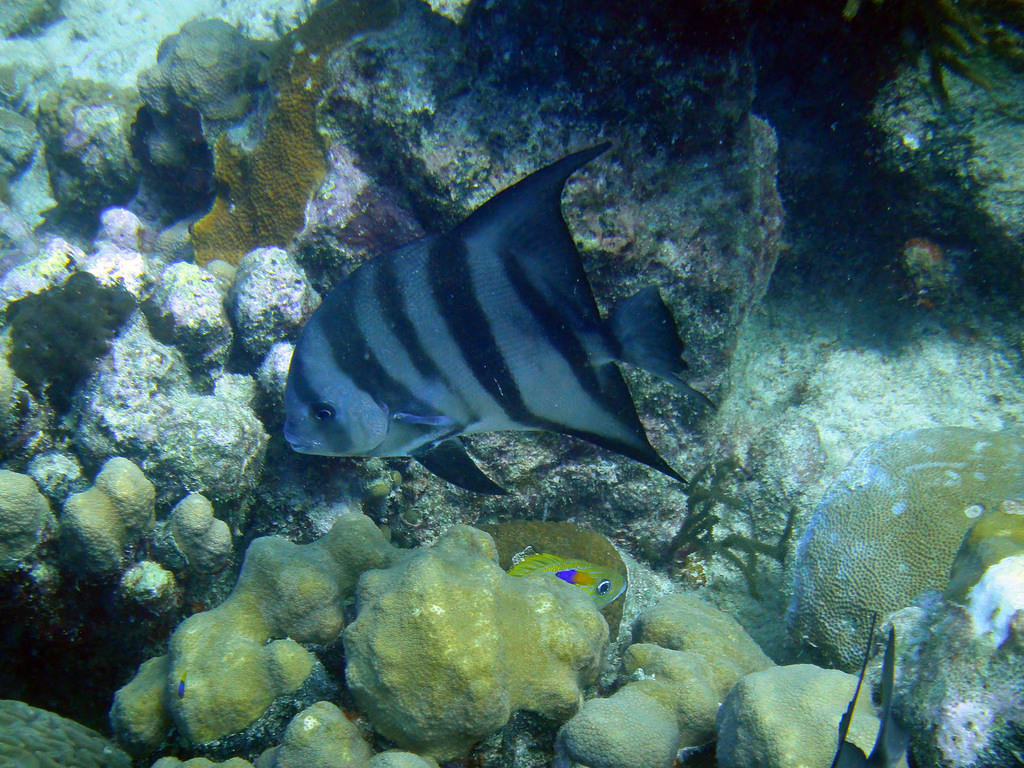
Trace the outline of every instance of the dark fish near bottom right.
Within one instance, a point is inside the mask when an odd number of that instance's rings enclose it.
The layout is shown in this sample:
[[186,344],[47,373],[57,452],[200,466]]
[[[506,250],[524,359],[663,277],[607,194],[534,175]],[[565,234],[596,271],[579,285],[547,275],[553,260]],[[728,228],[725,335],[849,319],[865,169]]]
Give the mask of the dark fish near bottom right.
[[896,720],[892,710],[892,703],[894,684],[894,668],[895,640],[894,629],[890,626],[883,663],[881,683],[881,723],[872,752],[866,756],[860,748],[846,739],[853,713],[864,677],[869,657],[871,640],[874,634],[875,621],[876,617],[872,617],[865,655],[854,696],[840,721],[838,747],[830,768],[897,768],[905,759],[910,736]]

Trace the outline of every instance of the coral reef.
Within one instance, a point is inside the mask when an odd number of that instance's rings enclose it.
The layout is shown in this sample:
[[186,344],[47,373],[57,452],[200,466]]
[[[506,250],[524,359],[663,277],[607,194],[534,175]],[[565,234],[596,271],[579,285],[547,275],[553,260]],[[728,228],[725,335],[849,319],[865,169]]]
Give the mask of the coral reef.
[[[896,714],[911,736],[911,749],[917,764],[947,768],[998,768],[1018,763],[1024,751],[1024,603],[1024,555],[1015,555],[994,563],[967,597],[965,607],[939,597],[937,593],[928,593],[914,606],[890,615],[901,634],[895,704]],[[1002,601],[1003,618],[989,614]]]
[[60,543],[62,564],[80,577],[103,579],[119,572],[126,549],[137,543],[153,527],[155,488],[138,467],[127,459],[116,457],[107,461],[96,477],[93,486],[87,490],[70,496],[65,503],[60,522]]
[[63,284],[24,297],[10,303],[7,308],[6,318],[11,328],[11,346],[8,359],[13,370],[35,396],[41,398],[45,394],[59,411],[67,411],[73,390],[92,369],[97,358],[107,351],[111,339],[135,306],[132,296],[119,286],[105,287],[89,272],[75,272]]
[[214,146],[216,183],[226,192],[217,197],[210,212],[192,227],[197,261],[202,264],[216,257],[234,263],[252,248],[287,245],[303,225],[305,205],[325,174],[324,146],[316,126],[316,107],[322,93],[328,55],[333,47],[352,35],[382,26],[394,18],[398,3],[351,0],[321,5],[306,22],[284,38],[272,57],[267,77],[274,100],[256,136],[242,143],[223,132]]
[[39,105],[37,124],[46,146],[46,157],[53,193],[59,203],[70,210],[95,214],[105,207],[124,203],[132,196],[138,184],[138,167],[132,155],[129,139],[131,122],[139,105],[137,92],[82,79],[70,79],[43,98]]
[[185,262],[176,262],[164,269],[152,293],[142,306],[155,338],[180,349],[191,369],[208,373],[217,373],[227,360],[233,338],[231,327],[223,305],[223,296],[216,277],[206,270]]
[[46,499],[39,491],[31,477],[6,470],[0,470],[0,573],[22,567],[38,546],[55,526],[55,521]]
[[695,597],[673,594],[642,614],[638,621],[637,642],[626,650],[623,661],[628,683],[607,699],[590,699],[558,733],[556,751],[580,765],[604,768],[671,767],[680,748],[695,748],[714,740],[716,711],[734,683],[744,676],[773,665],[736,621]]
[[320,303],[320,297],[310,286],[303,271],[287,252],[279,248],[258,248],[245,255],[241,260],[227,300],[233,322],[238,331],[242,345],[253,358],[261,359],[275,342],[294,338],[303,325]]
[[849,671],[858,665],[860,641],[872,612],[883,614],[909,605],[924,589],[945,589],[953,559],[964,535],[986,508],[997,507],[1002,500],[1019,498],[1024,491],[1024,431],[1014,428],[998,432],[949,427],[898,433],[867,448],[846,468],[819,505],[800,542],[796,556],[794,592],[787,620],[793,633],[815,657]]
[[297,545],[277,536],[255,539],[249,546],[238,580],[229,597],[216,608],[188,617],[171,636],[167,655],[142,664],[136,677],[117,692],[109,717],[118,740],[134,752],[146,752],[158,746],[172,722],[181,736],[196,745],[240,731],[259,717],[278,696],[294,691],[308,678],[316,658],[298,643],[332,643],[343,629],[343,605],[353,592],[360,572],[389,565],[397,555],[367,517],[353,513],[341,516],[329,533],[313,544]]
[[33,707],[18,701],[0,699],[0,764],[13,767],[65,768],[70,765],[79,768],[131,768],[131,760],[127,755],[95,731],[51,712]]
[[[717,717],[716,765],[722,768],[744,768],[755,765],[761,768],[828,768],[836,751],[837,724],[848,706],[857,685],[857,676],[808,664],[773,667],[742,677],[725,698]],[[868,697],[861,695],[854,711],[847,738],[867,754],[871,752],[880,724]]]
[[506,724],[514,711],[525,708],[561,720],[573,714],[582,702],[582,689],[596,680],[600,658],[609,632],[589,595],[549,574],[528,578],[511,577],[498,567],[495,545],[487,533],[458,525],[444,534],[431,548],[419,550],[389,569],[365,573],[357,588],[357,619],[345,629],[346,684],[377,731],[400,746],[442,760],[466,754],[474,743]]
[[153,340],[142,315],[136,314],[80,389],[73,410],[79,420],[73,443],[83,461],[100,462],[111,455],[125,456],[146,467],[147,477],[156,485],[159,505],[171,505],[190,492],[202,493],[216,505],[231,504],[234,515],[242,516],[245,509],[234,504],[250,495],[261,474],[268,436],[247,402],[224,390],[210,395],[195,395],[181,351]]

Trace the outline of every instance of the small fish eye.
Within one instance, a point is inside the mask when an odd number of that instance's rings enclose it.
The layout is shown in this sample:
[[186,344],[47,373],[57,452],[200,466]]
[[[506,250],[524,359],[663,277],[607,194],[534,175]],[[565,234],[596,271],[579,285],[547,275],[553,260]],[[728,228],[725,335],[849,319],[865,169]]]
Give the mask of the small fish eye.
[[336,413],[334,408],[329,403],[315,403],[311,408],[313,418],[320,422],[332,420]]
[[598,583],[596,590],[597,594],[602,595],[607,594],[609,590],[611,585],[611,580],[605,579]]

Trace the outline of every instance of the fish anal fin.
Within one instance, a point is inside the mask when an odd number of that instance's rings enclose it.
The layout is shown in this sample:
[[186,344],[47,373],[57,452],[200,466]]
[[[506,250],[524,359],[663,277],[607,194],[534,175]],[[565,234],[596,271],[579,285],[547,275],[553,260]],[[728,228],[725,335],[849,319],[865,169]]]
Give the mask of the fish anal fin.
[[523,576],[546,571],[556,566],[565,562],[563,559],[551,554],[543,553],[538,553],[527,557],[515,564],[508,572],[510,575],[519,576]]
[[501,495],[507,492],[484,474],[468,455],[460,438],[454,437],[442,441],[431,447],[414,452],[413,457],[430,472],[463,489],[482,494]]

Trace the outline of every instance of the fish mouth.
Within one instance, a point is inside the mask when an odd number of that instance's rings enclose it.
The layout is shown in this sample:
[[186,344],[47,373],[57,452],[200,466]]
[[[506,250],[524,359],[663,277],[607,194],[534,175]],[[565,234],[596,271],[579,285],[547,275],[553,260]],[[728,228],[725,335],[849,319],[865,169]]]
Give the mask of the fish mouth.
[[324,455],[321,441],[305,439],[295,434],[289,427],[288,423],[286,422],[283,429],[285,439],[293,450],[299,453],[317,455]]

